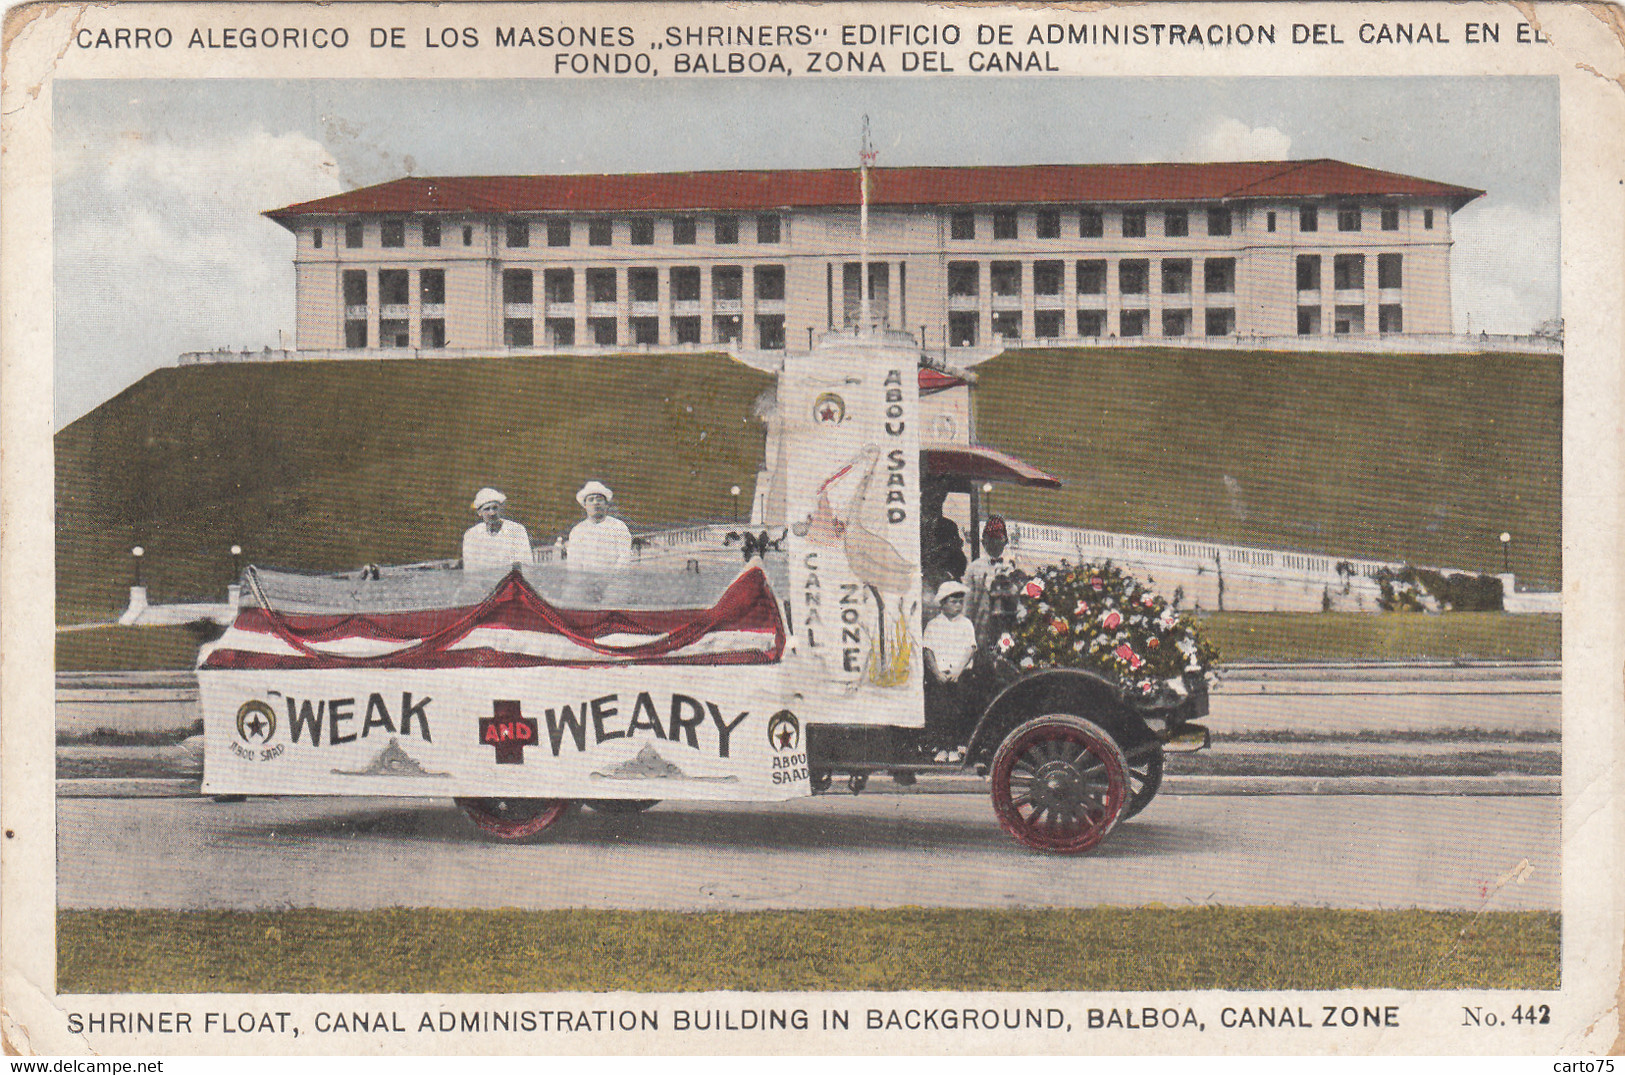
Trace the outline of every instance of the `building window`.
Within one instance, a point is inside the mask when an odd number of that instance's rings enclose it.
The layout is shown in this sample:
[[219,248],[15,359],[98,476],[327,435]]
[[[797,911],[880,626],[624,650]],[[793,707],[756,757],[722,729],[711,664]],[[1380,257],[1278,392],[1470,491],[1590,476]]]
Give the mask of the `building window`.
[[1022,266],[1020,262],[1010,261],[995,261],[990,264],[990,285],[992,295],[996,297],[1017,297],[1021,296],[1022,278]]
[[345,244],[347,248],[361,248],[363,244],[364,226],[360,221],[352,221],[345,224]]
[[976,312],[962,311],[950,311],[948,317],[949,347],[975,347],[978,342],[979,316]]
[[1384,304],[1378,307],[1379,334],[1394,334],[1403,332],[1403,318],[1401,304]]
[[659,346],[659,317],[641,316],[629,318],[629,325],[633,344],[641,346]]
[[1033,285],[1035,295],[1050,296],[1058,296],[1062,294],[1064,278],[1064,263],[1060,261],[1040,261],[1033,264]]
[[421,221],[420,230],[421,240],[423,247],[439,247],[441,243],[441,226],[437,218],[426,218]]
[[758,244],[778,244],[781,240],[781,221],[779,216],[775,214],[764,214],[756,217],[756,240]]
[[629,226],[631,245],[640,246],[646,246],[653,245],[655,240],[655,230],[653,218],[637,218],[630,221]]
[[380,303],[381,307],[405,307],[409,301],[409,275],[407,270],[381,270],[378,275]]
[[714,242],[723,245],[738,244],[738,221],[736,217],[730,216],[719,216],[714,219]]
[[1078,294],[1099,295],[1106,293],[1107,261],[1101,260],[1081,260],[1076,263],[1076,286]]
[[756,318],[757,344],[759,349],[769,351],[785,349],[785,318],[781,315],[761,315]]
[[1334,287],[1338,291],[1363,289],[1365,285],[1364,262],[1364,255],[1350,254],[1334,256]]
[[445,271],[440,269],[423,269],[420,274],[420,300],[423,305],[430,306],[443,305],[445,301]]
[[976,297],[979,293],[979,264],[975,262],[950,262],[947,267],[948,279],[948,296],[953,297]]
[[588,241],[590,246],[608,246],[612,245],[613,227],[612,219],[607,217],[596,217],[590,219],[588,223]]
[[1212,337],[1233,335],[1235,329],[1235,312],[1233,308],[1210,308],[1205,311],[1205,335]]
[[634,268],[627,271],[629,298],[634,303],[658,303],[658,270],[653,268]]
[[1119,316],[1119,336],[1124,337],[1144,337],[1147,333],[1149,322],[1149,313],[1146,309],[1122,310]]
[[673,244],[678,245],[691,245],[696,242],[697,228],[695,218],[686,216],[674,217],[672,222],[673,234]]
[[1334,315],[1334,333],[1338,335],[1357,335],[1364,334],[1364,305],[1336,305]]
[[1191,320],[1191,310],[1187,309],[1165,309],[1162,314],[1162,336],[1167,337],[1181,337],[1189,335]]
[[[677,267],[670,270],[669,280],[672,302],[699,302],[701,297],[701,273],[698,267]],[[693,342],[699,342],[697,336]]]
[[993,235],[995,239],[1016,239],[1018,235],[1017,213],[1013,210],[998,210],[993,213]]
[[1211,258],[1204,261],[1204,292],[1210,294],[1223,294],[1235,292],[1235,270],[1236,262],[1234,258]]
[[440,349],[446,347],[445,324],[443,319],[438,318],[424,319],[420,322],[420,332],[421,346],[425,349]]
[[785,270],[783,265],[765,265],[754,268],[754,286],[756,302],[782,302],[785,298]]
[[533,274],[531,270],[504,270],[502,275],[503,301],[505,305],[531,305],[533,301]]
[[572,347],[575,343],[575,321],[570,318],[550,318],[545,321],[544,328],[547,335],[548,346],[559,347]]
[[742,302],[742,287],[743,275],[742,268],[738,266],[720,266],[712,268],[712,284],[713,300],[717,302]]
[[950,219],[950,238],[954,240],[971,240],[975,238],[975,216],[973,212],[954,212]]
[[1144,259],[1126,259],[1119,262],[1119,291],[1124,294],[1144,294],[1148,293],[1149,261]]
[[588,319],[588,326],[592,336],[592,343],[598,346],[617,346],[619,341],[617,323],[615,317],[598,317]]
[[1064,323],[1064,312],[1060,310],[1043,310],[1035,312],[1034,321],[1034,338],[1051,339],[1061,337]]
[[1319,291],[1321,286],[1321,257],[1317,255],[1298,255],[1296,261],[1297,290],[1301,292],[1308,291]]
[[1339,232],[1361,232],[1361,208],[1357,205],[1344,204],[1339,206],[1337,213],[1337,224]]
[[1079,337],[1099,337],[1105,334],[1106,314],[1101,310],[1080,310],[1077,314],[1078,333]]
[[1321,334],[1321,308],[1317,306],[1299,306],[1297,310],[1297,333],[1302,336],[1315,335]]
[[1104,225],[1103,214],[1099,209],[1085,208],[1079,210],[1079,236],[1086,238],[1095,238],[1102,237],[1104,233]]
[[313,230],[313,247],[320,250],[323,246],[323,231],[320,227]]
[[1055,239],[1060,237],[1060,212],[1055,210],[1038,210],[1036,217],[1036,237],[1042,239]]
[[528,318],[507,318],[504,322],[504,346],[511,348],[519,348],[530,347],[534,345],[534,328],[533,321]]
[[409,324],[406,319],[381,319],[380,324],[380,346],[387,348],[410,348],[410,335]]
[[1161,289],[1163,294],[1187,294],[1191,291],[1192,269],[1192,262],[1188,259],[1163,259],[1161,263]]
[[1022,328],[1022,314],[1018,311],[1001,311],[993,313],[991,323],[992,336],[996,339],[1009,340],[1021,340]]
[[572,229],[571,222],[567,219],[560,219],[556,218],[548,220],[546,225],[547,243],[550,248],[559,248],[571,246]]
[[529,222],[522,220],[510,220],[505,223],[505,245],[509,248],[527,248],[529,244]]
[[367,347],[368,324],[367,320],[346,320],[345,325],[345,344],[347,349],[363,349]]
[[1123,210],[1121,218],[1121,229],[1123,237],[1137,238],[1146,236],[1146,214],[1144,210]]
[[1268,211],[1266,214],[1266,231],[1273,234],[1277,228],[1277,215],[1275,211]]
[[381,246],[387,248],[402,248],[405,244],[405,222],[401,220],[383,220],[380,227]]
[[1434,209],[1428,208],[1423,210],[1423,229],[1430,230],[1434,228]]
[[1207,235],[1212,236],[1228,236],[1232,234],[1232,213],[1229,207],[1210,207],[1207,211]]
[[1171,209],[1164,212],[1164,225],[1165,235],[1169,237],[1184,237],[1189,235],[1189,228],[1188,211],[1183,209]]
[[474,228],[465,224],[462,229],[462,240],[464,247],[472,246]]
[[735,315],[716,315],[713,319],[713,325],[715,342],[723,345],[732,344],[736,345],[740,342],[741,324],[741,316]]
[[1299,212],[1299,224],[1301,232],[1318,232],[1318,208],[1314,206],[1301,206]]
[[1385,206],[1381,208],[1381,231],[1397,231],[1399,227],[1399,211],[1397,207]]
[[544,271],[544,294],[548,304],[573,304],[575,300],[574,273],[573,269],[549,269]]
[[368,299],[368,275],[366,270],[344,270],[342,281],[346,316],[365,318]]
[[1378,254],[1378,288],[1383,289],[1397,289],[1402,287],[1402,255],[1396,253]]
[[608,268],[588,269],[585,274],[586,295],[588,303],[613,303],[617,301],[617,291],[616,270]]
[[682,316],[672,318],[673,341],[677,344],[699,344],[701,333],[701,319],[696,316]]

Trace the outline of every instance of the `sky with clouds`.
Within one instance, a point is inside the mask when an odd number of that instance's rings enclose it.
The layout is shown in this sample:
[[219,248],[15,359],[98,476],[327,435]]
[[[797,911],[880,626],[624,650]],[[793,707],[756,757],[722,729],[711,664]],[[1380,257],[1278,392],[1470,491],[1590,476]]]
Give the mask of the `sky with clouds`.
[[1556,79],[1490,78],[946,79],[736,80],[662,82],[658,97],[636,81],[408,80],[58,81],[54,90],[55,415],[58,429],[187,350],[293,344],[293,236],[259,214],[269,209],[407,175],[566,173],[851,166],[866,113],[882,166],[1334,158],[1487,191],[1454,216],[1453,301],[1457,330],[1522,333],[1559,314],[1559,111]]

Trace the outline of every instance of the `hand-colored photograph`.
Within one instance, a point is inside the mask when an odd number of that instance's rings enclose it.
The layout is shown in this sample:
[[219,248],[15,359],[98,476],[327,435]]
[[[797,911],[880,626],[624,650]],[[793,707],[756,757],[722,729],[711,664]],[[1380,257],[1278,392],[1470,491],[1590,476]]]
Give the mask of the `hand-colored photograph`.
[[1556,78],[1267,77],[659,80],[390,80],[61,80],[53,86],[57,988],[61,994],[840,991],[1549,990],[1560,988],[1564,332],[1559,256],[1559,96]]

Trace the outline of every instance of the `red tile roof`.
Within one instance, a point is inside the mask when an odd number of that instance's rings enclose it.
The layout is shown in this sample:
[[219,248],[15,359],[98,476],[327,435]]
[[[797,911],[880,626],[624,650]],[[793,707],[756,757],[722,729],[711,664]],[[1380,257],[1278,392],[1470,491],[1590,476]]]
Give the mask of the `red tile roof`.
[[[963,205],[1167,201],[1366,196],[1415,196],[1444,198],[1457,210],[1484,191],[1323,159],[1318,160],[1226,163],[875,168],[871,176],[871,205]],[[574,211],[578,212],[728,210],[854,206],[860,201],[855,169],[488,177],[410,177],[269,211],[265,215],[279,221],[303,215],[376,213]]]

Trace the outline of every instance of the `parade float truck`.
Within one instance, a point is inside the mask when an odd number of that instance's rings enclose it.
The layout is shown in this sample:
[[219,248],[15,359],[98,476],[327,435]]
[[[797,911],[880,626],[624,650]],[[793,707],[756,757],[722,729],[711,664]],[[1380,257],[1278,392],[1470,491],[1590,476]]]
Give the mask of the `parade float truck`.
[[974,543],[980,490],[993,481],[1055,487],[1054,477],[970,439],[964,417],[922,414],[921,380],[943,381],[906,336],[833,336],[807,356],[786,356],[769,425],[764,493],[741,561],[641,561],[614,575],[572,569],[567,559],[492,572],[448,570],[311,577],[249,568],[236,621],[198,657],[204,718],[206,794],[452,797],[480,830],[508,841],[534,838],[581,804],[606,812],[636,812],[663,800],[784,801],[828,790],[838,777],[855,793],[877,772],[907,784],[923,773],[985,774],[1001,827],[1028,847],[1067,854],[1089,850],[1157,795],[1166,752],[1207,747],[1205,674],[1211,658],[1187,617],[1109,565],[1061,565],[1014,576],[962,689],[944,692],[926,684],[922,626],[935,604],[922,576],[922,490],[968,494]]

